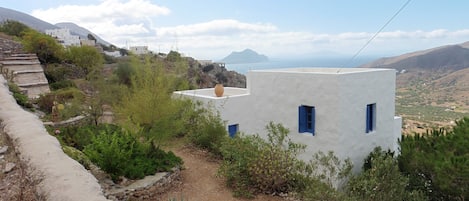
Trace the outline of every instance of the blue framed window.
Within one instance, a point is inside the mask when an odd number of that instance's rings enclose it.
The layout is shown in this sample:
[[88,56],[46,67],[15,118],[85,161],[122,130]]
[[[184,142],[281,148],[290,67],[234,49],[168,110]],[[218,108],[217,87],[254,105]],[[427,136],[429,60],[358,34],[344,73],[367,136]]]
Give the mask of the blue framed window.
[[315,107],[303,105],[299,106],[299,127],[298,125],[299,131],[297,132],[302,133],[306,133],[304,132],[310,133],[314,135],[315,133]]
[[230,137],[233,138],[239,130],[239,124],[231,124],[233,125],[229,125],[228,128],[228,132]]
[[376,130],[376,103],[372,103],[374,104],[368,104],[366,108],[366,133],[369,133]]

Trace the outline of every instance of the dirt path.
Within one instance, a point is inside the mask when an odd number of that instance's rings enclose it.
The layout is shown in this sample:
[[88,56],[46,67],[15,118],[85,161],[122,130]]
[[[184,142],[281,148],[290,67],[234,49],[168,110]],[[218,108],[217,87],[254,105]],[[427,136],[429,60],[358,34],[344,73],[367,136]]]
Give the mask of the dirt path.
[[279,201],[283,200],[282,198],[273,196],[263,195],[259,195],[254,199],[242,199],[233,197],[231,190],[225,186],[223,178],[217,176],[216,174],[219,166],[219,162],[211,158],[208,153],[200,150],[188,147],[180,147],[172,150],[175,154],[183,159],[185,168],[181,173],[181,183],[174,187],[169,191],[161,195],[161,200],[167,201],[171,199],[188,201],[242,201],[246,200],[255,201]]

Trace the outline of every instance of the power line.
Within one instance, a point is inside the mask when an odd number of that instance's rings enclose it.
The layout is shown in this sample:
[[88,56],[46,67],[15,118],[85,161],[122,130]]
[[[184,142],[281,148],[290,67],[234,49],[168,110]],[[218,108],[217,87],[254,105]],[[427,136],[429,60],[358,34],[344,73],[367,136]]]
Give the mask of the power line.
[[358,50],[348,62],[341,66],[345,67],[345,64],[348,64],[352,62],[366,47],[370,44],[372,40],[374,40],[379,33],[381,33],[384,28],[400,13],[411,1],[412,0],[407,0],[407,2],[401,6],[399,10],[385,23],[372,37]]

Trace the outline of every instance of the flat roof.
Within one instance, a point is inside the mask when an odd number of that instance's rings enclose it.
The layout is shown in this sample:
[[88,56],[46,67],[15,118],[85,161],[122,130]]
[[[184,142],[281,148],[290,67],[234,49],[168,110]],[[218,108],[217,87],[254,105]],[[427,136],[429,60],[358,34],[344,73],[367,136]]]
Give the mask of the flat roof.
[[394,69],[373,68],[342,68],[312,67],[300,67],[298,68],[286,68],[272,69],[254,70],[248,71],[251,72],[267,72],[288,73],[303,73],[322,74],[342,74],[355,73],[366,72],[385,71],[392,70]]
[[217,97],[214,92],[214,88],[208,88],[191,90],[179,91],[173,93],[178,94],[190,96],[201,97],[213,99],[222,99],[230,97],[235,97],[240,96],[249,95],[248,89],[244,88],[228,87],[224,87],[224,92],[222,97]]

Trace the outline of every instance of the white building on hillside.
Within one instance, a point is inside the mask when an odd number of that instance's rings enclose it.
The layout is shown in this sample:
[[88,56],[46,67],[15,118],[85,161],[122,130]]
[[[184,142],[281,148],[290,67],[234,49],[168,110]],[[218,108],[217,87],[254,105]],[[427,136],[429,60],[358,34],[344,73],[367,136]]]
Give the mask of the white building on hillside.
[[129,49],[130,52],[134,54],[139,55],[147,54],[149,53],[148,46],[130,46]]
[[237,88],[225,87],[225,94],[221,97],[216,97],[212,88],[182,91],[175,92],[174,94],[211,104],[220,112],[221,118],[227,122],[227,129],[232,136],[238,131],[248,134],[258,133],[262,137],[267,138],[265,127],[269,122],[280,123],[290,129],[290,138],[294,141],[307,145],[306,152],[299,157],[305,160],[311,159],[312,154],[318,151],[333,151],[341,159],[349,158],[353,161],[355,171],[360,170],[364,159],[376,146],[380,146],[384,149],[398,150],[398,140],[401,135],[401,117],[395,117],[395,70],[387,69],[345,68],[298,68],[292,69],[257,70],[248,72],[247,79],[247,88]]
[[70,30],[65,28],[60,28],[62,29],[51,29],[45,30],[45,33],[57,39],[59,43],[60,43],[64,46],[80,46],[80,40],[79,36],[73,35],[70,34]]

